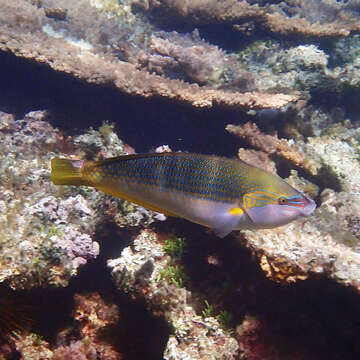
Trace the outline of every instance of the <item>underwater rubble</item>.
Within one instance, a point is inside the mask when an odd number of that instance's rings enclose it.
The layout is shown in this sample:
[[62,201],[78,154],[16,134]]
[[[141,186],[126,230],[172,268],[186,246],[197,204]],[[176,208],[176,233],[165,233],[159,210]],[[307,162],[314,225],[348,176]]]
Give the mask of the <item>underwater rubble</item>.
[[[0,293],[5,289],[12,292],[0,297],[0,359],[136,359],[146,353],[149,359],[188,360],[281,360],[354,359],[360,356],[357,336],[360,310],[360,123],[358,98],[360,93],[360,2],[327,0],[296,1],[208,0],[181,1],[173,0],[5,0],[0,2],[0,55],[5,53],[83,83],[125,95],[130,99],[162,100],[184,114],[175,119],[192,119],[193,114],[208,122],[208,113],[216,110],[223,127],[223,142],[231,142],[235,151],[229,155],[275,173],[316,201],[318,207],[311,216],[274,229],[236,231],[221,241],[209,230],[144,208],[85,187],[57,187],[50,182],[50,160],[56,156],[78,159],[101,159],[136,152],[138,143],[126,144],[122,132],[121,101],[100,106],[119,106],[116,125],[106,122],[103,113],[95,115],[102,127],[82,119],[66,125],[53,108],[51,113],[36,106],[19,115],[22,111],[0,111]],[[55,316],[49,316],[50,334],[38,325],[45,320],[29,299],[56,289],[60,304],[51,304],[53,313],[67,301],[66,326]],[[30,306],[20,305],[21,311],[15,313],[13,297],[19,297]],[[173,144],[153,144],[157,151],[169,151]],[[137,138],[153,136],[144,125]],[[150,110],[162,117],[162,102]],[[233,38],[234,45],[219,37],[222,32]],[[195,137],[208,135],[194,129]],[[150,325],[144,326],[144,317],[150,319]],[[170,133],[172,124],[169,118],[167,126]],[[138,318],[139,309],[146,314]],[[182,151],[192,151],[184,145]]]

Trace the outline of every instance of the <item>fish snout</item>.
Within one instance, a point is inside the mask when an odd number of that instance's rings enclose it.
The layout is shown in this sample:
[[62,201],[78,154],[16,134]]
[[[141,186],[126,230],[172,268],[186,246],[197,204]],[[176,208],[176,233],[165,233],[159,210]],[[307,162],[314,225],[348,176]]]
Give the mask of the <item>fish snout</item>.
[[298,216],[307,216],[311,215],[314,211],[316,207],[316,205],[315,201],[301,194],[300,195],[289,199],[288,200],[286,204],[287,209],[289,212],[293,211],[298,212]]
[[316,207],[315,201],[304,196],[299,196],[288,201],[286,205],[270,204],[264,206],[255,208],[247,209],[247,213],[251,219],[255,227],[262,228],[271,228],[284,225],[300,217],[308,216],[312,214]]
[[303,216],[308,216],[312,214],[316,208],[317,205],[316,205],[315,201],[304,196],[303,197],[301,203],[301,209]]

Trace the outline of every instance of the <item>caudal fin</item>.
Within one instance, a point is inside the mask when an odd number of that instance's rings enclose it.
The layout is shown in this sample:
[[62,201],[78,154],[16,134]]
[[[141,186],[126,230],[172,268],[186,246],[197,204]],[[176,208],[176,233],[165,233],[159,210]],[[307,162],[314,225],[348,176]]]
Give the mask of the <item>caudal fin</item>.
[[69,159],[53,158],[51,161],[51,175],[50,177],[52,182],[56,185],[88,185],[86,181],[82,177],[81,169],[84,162],[83,160],[75,160]]

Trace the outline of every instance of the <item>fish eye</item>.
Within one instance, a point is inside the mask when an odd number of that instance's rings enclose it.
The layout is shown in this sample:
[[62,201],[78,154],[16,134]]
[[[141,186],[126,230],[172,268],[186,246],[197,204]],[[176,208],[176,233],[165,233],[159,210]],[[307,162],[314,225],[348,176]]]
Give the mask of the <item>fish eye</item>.
[[280,205],[284,205],[288,203],[288,202],[287,198],[283,197],[280,197],[278,200],[278,204]]

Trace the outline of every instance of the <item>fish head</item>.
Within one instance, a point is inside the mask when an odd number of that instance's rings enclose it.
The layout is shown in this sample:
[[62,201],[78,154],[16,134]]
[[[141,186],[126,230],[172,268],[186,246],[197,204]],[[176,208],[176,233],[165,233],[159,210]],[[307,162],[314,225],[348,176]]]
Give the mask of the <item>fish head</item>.
[[282,182],[279,187],[273,186],[270,188],[258,189],[248,193],[243,196],[243,207],[253,224],[255,228],[272,228],[286,224],[301,217],[308,216],[312,214],[316,207],[316,203],[311,199],[307,198],[306,196],[290,186],[286,182],[279,178]]

